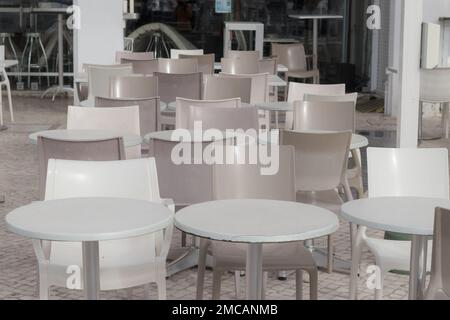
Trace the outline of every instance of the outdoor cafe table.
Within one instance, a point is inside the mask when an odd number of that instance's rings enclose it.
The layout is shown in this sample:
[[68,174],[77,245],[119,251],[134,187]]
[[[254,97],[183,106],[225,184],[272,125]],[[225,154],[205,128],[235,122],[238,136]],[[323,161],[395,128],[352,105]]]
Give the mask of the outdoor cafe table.
[[332,234],[339,228],[339,221],[335,214],[327,210],[314,206],[293,202],[266,200],[239,199],[241,200],[225,200],[206,202],[190,206],[180,210],[175,216],[175,226],[186,233],[208,239],[238,243],[244,243],[248,245],[246,262],[247,298],[251,300],[261,299],[262,279],[262,245],[270,243],[283,243],[308,240]]
[[384,231],[408,234],[412,235],[411,258],[409,288],[409,299],[416,300],[421,289],[421,284],[425,277],[424,270],[426,270],[426,260],[419,257],[427,257],[427,238],[433,235],[434,217],[436,207],[450,208],[450,199],[444,199],[425,198],[415,197],[382,197],[375,198],[361,199],[345,203],[341,208],[341,216],[345,219],[356,225],[361,225],[373,229]]
[[83,278],[86,298],[90,300],[98,299],[100,290],[99,241],[117,240],[141,236],[161,230],[169,226],[173,221],[173,213],[163,205],[141,200],[110,198],[72,198],[65,199],[35,202],[14,210],[6,216],[6,225],[9,230],[27,238],[51,241],[82,242],[83,258]]

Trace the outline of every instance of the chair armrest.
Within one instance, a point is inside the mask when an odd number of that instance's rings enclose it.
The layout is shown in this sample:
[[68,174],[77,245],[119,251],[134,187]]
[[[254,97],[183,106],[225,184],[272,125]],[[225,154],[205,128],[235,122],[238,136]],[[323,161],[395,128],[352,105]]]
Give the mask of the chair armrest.
[[161,199],[161,204],[162,204],[168,208],[174,213],[175,213],[175,205],[173,199]]

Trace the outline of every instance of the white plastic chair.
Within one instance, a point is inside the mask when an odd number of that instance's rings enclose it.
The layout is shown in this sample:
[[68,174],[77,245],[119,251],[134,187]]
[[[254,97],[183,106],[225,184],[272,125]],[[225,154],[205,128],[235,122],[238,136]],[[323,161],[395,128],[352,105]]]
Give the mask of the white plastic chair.
[[[3,126],[4,122],[3,117],[3,113],[2,92],[2,87],[5,86],[7,92],[10,114],[11,122],[14,122],[14,118],[12,101],[11,94],[10,82],[5,69],[2,65],[4,58],[5,57],[0,57],[0,126]],[[1,48],[0,51],[2,51]]]
[[[171,201],[160,198],[155,162],[153,158],[146,159],[115,161],[91,161],[49,160],[45,198],[47,200],[82,197],[111,197],[144,200],[164,204],[174,212],[174,207]],[[166,229],[149,235],[127,239],[100,242],[99,246],[100,254],[100,290],[114,290],[146,285],[146,296],[149,291],[148,283],[157,283],[159,299],[166,299],[166,260],[170,245],[172,234],[172,225]],[[33,244],[39,267],[39,287],[41,299],[48,299],[50,286],[66,287],[67,267],[71,265],[82,266],[82,252],[81,243],[75,242],[53,242],[33,240]]]
[[170,51],[171,59],[179,59],[179,55],[191,55],[195,56],[198,55],[202,55],[204,54],[204,50],[202,49],[193,49],[187,50],[175,49],[171,49]]
[[[72,130],[110,130],[119,132],[125,134],[135,134],[140,136],[140,127],[139,106],[120,107],[91,108],[68,106],[67,129]],[[141,148],[139,145],[132,147],[126,147],[126,155],[127,159],[141,158]]]
[[[448,149],[397,149],[369,148],[367,152],[368,162],[368,197],[390,197],[401,196],[443,198],[447,199],[449,195]],[[350,288],[350,299],[357,299],[357,283],[362,247],[366,245],[375,257],[376,263],[381,272],[381,288],[375,290],[375,299],[381,299],[384,275],[391,270],[401,270],[410,271],[410,255],[411,241],[386,240],[368,237],[366,233],[367,227],[360,226],[354,241],[352,251],[352,266]],[[431,243],[429,243],[428,261],[431,257]]]

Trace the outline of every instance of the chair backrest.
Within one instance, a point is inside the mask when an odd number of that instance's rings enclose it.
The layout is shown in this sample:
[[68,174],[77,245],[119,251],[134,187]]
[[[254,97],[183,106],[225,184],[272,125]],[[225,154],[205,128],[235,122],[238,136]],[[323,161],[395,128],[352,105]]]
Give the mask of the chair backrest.
[[143,60],[147,60],[154,59],[154,53],[152,52],[142,52],[122,51],[116,51],[115,59],[118,64],[122,63],[122,59],[133,60],[138,60],[136,61]]
[[282,64],[291,71],[298,70],[307,70],[307,66],[305,50],[303,44],[299,43],[289,44],[271,43],[272,52],[272,56],[277,58],[279,63]]
[[122,76],[114,76],[110,78],[110,93],[109,97],[114,98],[130,98],[139,99],[158,96],[158,78],[148,75],[142,75],[132,74],[134,75]]
[[449,198],[449,182],[448,153],[448,149],[405,149],[377,148],[368,148],[367,153],[368,177],[368,193],[369,197],[410,196],[441,198]]
[[355,128],[355,106],[353,102],[316,102],[296,101],[294,104],[294,130],[299,131],[312,131],[316,130],[331,131],[350,131],[354,132]]
[[[261,175],[261,168],[264,167],[259,161],[257,164],[249,164],[248,158],[249,146],[230,147],[234,152],[234,164],[226,164],[214,165],[213,170],[213,198],[218,200],[225,199],[266,199],[284,201],[296,201],[294,148],[291,146],[280,146],[279,151],[279,170],[273,175]],[[227,149],[227,153],[231,150]]]
[[434,102],[450,102],[450,68],[436,68],[434,69],[421,69],[421,76],[420,99],[421,101]]
[[159,63],[159,67],[158,72],[163,73],[181,74],[194,73],[198,72],[198,63],[197,59],[169,59],[161,58],[158,59]]
[[258,60],[251,56],[247,56],[239,58],[222,58],[221,61],[222,68],[222,72],[228,74],[257,74],[259,69]]
[[226,58],[230,58],[234,59],[239,58],[248,58],[250,57],[256,59],[254,60],[259,60],[260,58],[260,52],[258,51],[246,51],[232,50],[228,50],[226,54]]
[[159,71],[159,60],[157,59],[135,60],[123,59],[121,61],[122,63],[131,64],[132,66],[133,73],[137,74],[146,75],[153,75],[154,73]]
[[260,103],[264,103],[268,101],[269,97],[268,74],[229,74],[221,73],[218,77],[225,77],[237,79],[242,78],[251,78],[251,92],[250,101],[246,101],[242,100],[244,102],[252,104]]
[[241,106],[240,98],[227,99],[223,100],[196,100],[181,98],[176,98],[176,129],[189,129],[189,124],[190,106],[194,106],[210,108],[237,108]]
[[203,49],[193,49],[187,50],[175,49],[171,49],[170,52],[171,59],[179,59],[179,56],[182,55],[194,55],[196,56],[205,54]]
[[47,138],[40,136],[38,139],[39,171],[39,191],[40,199],[43,200],[45,195],[45,187],[47,176],[48,159],[52,159],[80,160],[93,161],[121,160],[125,159],[125,153],[123,141],[122,137],[100,140],[76,141],[63,140]]
[[292,145],[295,149],[296,191],[321,191],[332,190],[340,186],[344,181],[346,173],[351,136],[351,131],[343,132],[315,133],[306,132],[282,131],[280,137],[280,145]]
[[200,106],[189,106],[189,115],[188,117],[189,121],[188,130],[194,130],[194,121],[202,121],[202,130],[213,129],[217,129],[223,131],[230,129],[241,129],[246,130],[251,129],[258,130],[259,126],[258,119],[258,112],[257,108],[253,107],[229,108],[207,108]]
[[250,103],[251,99],[252,87],[252,81],[251,77],[241,78],[226,77],[214,75],[204,75],[204,91],[203,98],[206,100],[220,100],[224,99],[241,98],[242,103]]
[[273,75],[277,74],[277,69],[278,63],[277,59],[273,58],[266,58],[258,61],[258,72],[256,73],[267,73]]
[[198,71],[203,73],[204,74],[214,74],[214,72],[215,54],[194,55],[189,55],[181,54],[177,57],[180,59],[196,59],[198,63]]
[[88,81],[89,99],[93,100],[96,96],[105,97],[109,96],[110,92],[110,78],[113,76],[122,76],[129,75],[133,73],[132,64],[122,64],[120,65],[86,65],[87,69],[88,77]]
[[137,99],[111,98],[108,98],[96,97],[96,107],[107,107],[111,108],[114,107],[139,106],[140,134],[142,137],[148,133],[154,132],[159,130],[160,116],[160,102],[159,97],[153,97]]
[[202,73],[188,73],[184,74],[172,73],[158,73],[160,72],[154,74],[158,79],[159,95],[162,102],[168,103],[176,101],[177,97],[200,100],[202,96]]
[[356,106],[357,99],[358,97],[358,93],[354,92],[356,93],[352,93],[341,95],[325,95],[305,94],[304,97],[304,101],[313,102],[352,102]]

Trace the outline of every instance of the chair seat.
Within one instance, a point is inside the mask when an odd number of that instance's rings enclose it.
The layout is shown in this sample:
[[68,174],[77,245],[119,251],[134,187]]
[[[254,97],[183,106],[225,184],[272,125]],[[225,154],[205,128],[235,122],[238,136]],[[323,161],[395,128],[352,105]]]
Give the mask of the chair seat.
[[[410,263],[411,241],[403,241],[389,240],[374,238],[367,238],[365,241],[370,250],[375,256],[378,264],[380,261],[379,257],[382,257],[382,266],[386,272],[393,270],[410,271]],[[432,241],[428,241],[427,260],[427,271],[430,271],[431,263]]]
[[321,72],[317,69],[312,69],[314,70],[291,70],[287,72],[287,77],[298,78],[308,78],[319,77],[320,73]]
[[[294,243],[272,244],[263,245],[263,268],[266,270],[278,270],[283,269],[290,270],[294,270],[300,267],[307,268],[316,268],[316,264],[310,251],[306,248],[304,246],[302,242],[292,242]],[[227,267],[236,270],[245,270],[246,261],[247,245],[245,244],[230,243],[226,242],[214,241],[212,243],[212,253],[215,259],[215,267]]]

